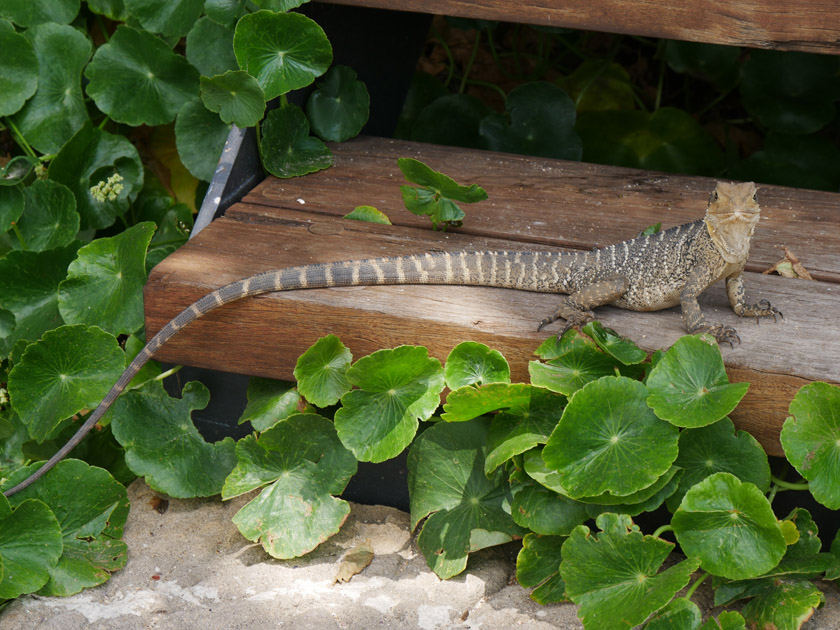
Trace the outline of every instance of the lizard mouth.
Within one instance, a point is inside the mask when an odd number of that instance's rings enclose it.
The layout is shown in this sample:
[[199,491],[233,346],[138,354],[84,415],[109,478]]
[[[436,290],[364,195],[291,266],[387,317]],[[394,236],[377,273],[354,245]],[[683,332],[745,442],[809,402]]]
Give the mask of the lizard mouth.
[[751,216],[736,212],[723,215],[708,215],[705,221],[708,232],[719,252],[726,262],[733,263],[746,261],[749,251],[749,244],[757,222],[759,218],[757,214]]

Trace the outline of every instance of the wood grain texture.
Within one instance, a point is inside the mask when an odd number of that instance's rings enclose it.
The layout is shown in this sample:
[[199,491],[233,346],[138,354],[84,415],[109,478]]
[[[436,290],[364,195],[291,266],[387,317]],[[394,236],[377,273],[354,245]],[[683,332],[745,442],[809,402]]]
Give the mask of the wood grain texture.
[[[222,284],[269,269],[307,263],[440,250],[585,248],[633,237],[643,228],[659,220],[671,225],[701,217],[712,182],[708,180],[480,152],[364,139],[336,147],[336,167],[316,175],[285,181],[269,178],[239,204],[154,269],[146,290],[147,334],[155,332],[181,309]],[[442,361],[456,343],[470,338],[500,350],[510,361],[514,380],[527,380],[527,363],[546,333],[535,332],[536,323],[555,308],[552,295],[488,288],[400,286],[310,290],[260,296],[222,307],[183,330],[159,353],[161,360],[289,380],[298,355],[325,333],[337,334],[357,358],[381,348],[420,343]],[[735,325],[744,343],[722,351],[732,379],[752,382],[749,394],[732,419],[755,435],[772,455],[782,454],[777,438],[791,398],[799,386],[814,380],[840,381],[840,339],[835,320],[840,308],[840,276],[840,231],[826,218],[840,196],[770,187],[762,190],[768,217],[757,228],[756,256],[778,260],[773,235],[784,234],[787,243],[810,269],[816,260],[826,281],[812,282],[748,273],[747,288],[753,299],[766,298],[785,312],[784,322],[740,320],[731,312],[721,283],[700,296],[707,319]],[[469,208],[465,229],[439,234],[401,207],[395,155],[415,155],[458,179],[487,185],[490,200]],[[684,333],[679,309],[640,314],[606,306],[598,310],[600,320],[650,350],[669,346]],[[397,225],[383,226],[339,218],[363,202],[388,212]]]
[[516,2],[504,0],[325,0],[331,3],[533,24],[636,35],[760,48],[840,54],[840,14],[836,0],[739,0],[735,2],[716,0],[685,0],[681,2],[670,0],[523,0]]

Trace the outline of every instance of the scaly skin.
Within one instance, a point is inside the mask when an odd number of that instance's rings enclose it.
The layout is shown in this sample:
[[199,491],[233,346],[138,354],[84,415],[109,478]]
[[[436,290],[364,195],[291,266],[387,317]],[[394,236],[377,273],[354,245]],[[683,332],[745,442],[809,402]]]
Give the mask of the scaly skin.
[[712,283],[725,278],[728,296],[734,312],[740,316],[776,318],[781,313],[764,300],[751,304],[746,301],[742,275],[749,251],[749,243],[760,212],[753,183],[735,184],[717,183],[703,219],[589,252],[567,253],[533,251],[502,251],[442,252],[301,266],[265,272],[221,287],[191,305],[162,328],[140,352],[76,434],[38,471],[3,494],[10,496],[37,480],[73,449],[104,414],[141,368],[171,337],[194,320],[223,305],[247,297],[270,292],[344,286],[411,284],[483,286],[565,294],[554,314],[540,323],[539,328],[559,318],[566,319],[566,329],[593,320],[592,308],[606,304],[637,311],[652,311],[680,305],[687,332],[711,332],[719,342],[741,341],[732,326],[706,323],[696,297]]

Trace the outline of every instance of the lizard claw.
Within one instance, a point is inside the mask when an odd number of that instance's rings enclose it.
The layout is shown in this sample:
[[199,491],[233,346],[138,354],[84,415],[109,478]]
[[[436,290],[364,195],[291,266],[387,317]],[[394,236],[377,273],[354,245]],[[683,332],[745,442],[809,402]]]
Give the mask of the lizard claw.
[[737,341],[740,345],[741,341],[740,338],[735,329],[728,325],[720,324],[716,324],[709,327],[708,332],[714,336],[718,343],[729,343],[730,347],[734,349],[734,342]]

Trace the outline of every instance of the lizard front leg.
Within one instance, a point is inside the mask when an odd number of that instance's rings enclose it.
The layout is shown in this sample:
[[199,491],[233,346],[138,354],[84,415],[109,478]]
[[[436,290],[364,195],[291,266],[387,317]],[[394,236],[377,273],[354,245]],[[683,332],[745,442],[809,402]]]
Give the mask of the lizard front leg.
[[755,317],[757,324],[760,317],[773,317],[774,321],[777,321],[777,316],[784,318],[782,312],[775,308],[765,298],[757,303],[748,303],[746,299],[743,272],[741,271],[726,278],[726,288],[728,297],[733,310],[739,317]]
[[707,323],[698,303],[697,298],[709,285],[708,275],[696,269],[690,276],[680,295],[680,302],[685,328],[690,333],[711,333],[719,343],[725,342],[734,348],[734,341],[741,341],[733,327],[719,323],[715,324]]
[[549,317],[544,319],[540,322],[537,331],[541,330],[544,326],[560,318],[566,320],[565,328],[557,335],[561,336],[570,328],[574,326],[579,328],[594,319],[594,313],[590,310],[595,307],[611,303],[615,301],[625,294],[628,289],[628,282],[626,278],[621,277],[592,283],[562,298],[555,312]]

